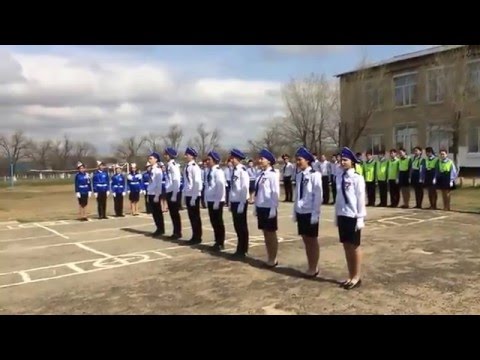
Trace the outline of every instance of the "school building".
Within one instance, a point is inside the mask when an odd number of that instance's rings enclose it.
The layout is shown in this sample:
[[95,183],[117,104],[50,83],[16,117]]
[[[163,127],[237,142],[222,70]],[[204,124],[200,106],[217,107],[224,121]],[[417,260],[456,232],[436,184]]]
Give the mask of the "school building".
[[443,45],[416,52],[397,56],[374,64],[363,64],[354,70],[336,75],[340,82],[341,117],[340,132],[341,144],[351,146],[355,151],[363,152],[370,150],[375,154],[382,150],[404,147],[409,152],[417,145],[422,147],[431,146],[437,153],[440,148],[448,149],[452,159],[456,158],[457,164],[465,171],[476,171],[480,169],[480,45]]

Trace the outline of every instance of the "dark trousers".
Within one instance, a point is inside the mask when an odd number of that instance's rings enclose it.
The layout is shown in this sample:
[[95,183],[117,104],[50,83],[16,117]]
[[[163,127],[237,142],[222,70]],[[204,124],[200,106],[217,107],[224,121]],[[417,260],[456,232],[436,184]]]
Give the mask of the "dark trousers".
[[249,241],[249,233],[247,219],[248,201],[244,206],[244,211],[240,214],[237,212],[239,203],[237,202],[232,202],[231,205],[232,214],[235,231],[238,239],[236,252],[239,253],[244,254],[248,253]]
[[383,207],[387,207],[388,191],[388,185],[387,181],[378,181],[379,190],[380,196],[380,203],[379,205]]
[[106,210],[107,200],[107,196],[106,192],[98,192],[97,203],[97,207],[99,218],[106,218]]
[[435,185],[430,185],[426,188],[428,189],[428,194],[430,205],[430,206],[432,209],[436,209],[437,207],[437,191]]
[[167,193],[167,199],[168,207],[170,215],[173,225],[173,234],[181,237],[182,233],[181,226],[181,219],[179,211],[179,207],[180,205],[178,199],[178,195],[175,202],[171,201],[173,193],[174,192],[171,192]]
[[290,202],[293,201],[293,197],[292,180],[290,176],[286,177],[283,177],[284,186],[285,194],[285,200],[286,202]]
[[322,176],[322,180],[323,198],[323,204],[328,204],[329,202],[330,197],[329,180],[330,179],[329,176]]
[[114,205],[115,215],[118,216],[122,216],[123,214],[124,198],[122,193],[116,193],[114,199]]
[[390,202],[392,207],[398,207],[398,206],[400,199],[400,190],[399,186],[396,182],[396,180],[388,180],[390,196]]
[[336,177],[332,175],[331,176],[331,187],[333,200],[333,204],[335,204],[337,191],[336,188]]
[[183,208],[182,204],[183,198],[183,191],[179,191],[177,195],[178,206],[180,210],[181,209]]
[[367,201],[367,206],[375,206],[376,192],[375,182],[366,182],[366,188],[368,203]]
[[424,189],[423,184],[418,182],[418,183],[413,184],[414,189],[415,193],[416,206],[417,208],[421,208],[422,206],[424,194]]
[[231,185],[231,181],[227,180],[226,195],[226,199],[225,203],[228,207],[229,203],[229,196]]
[[149,196],[147,195],[145,195],[145,205],[146,213],[149,214],[151,213],[150,205],[149,200]]
[[[202,208],[206,208],[206,204],[204,199],[205,189],[204,187],[201,192],[201,206]],[[228,189],[227,190],[228,192]]]
[[166,233],[165,232],[164,220],[163,213],[161,208],[160,201],[157,203],[154,202],[154,195],[148,195],[148,199],[151,213],[158,231],[162,234]]
[[189,196],[185,198],[188,214],[192,229],[192,240],[197,240],[202,241],[202,224],[200,216],[200,197],[197,197],[194,206],[190,206],[191,197]]
[[223,218],[223,208],[225,204],[224,202],[220,202],[218,210],[213,209],[214,202],[208,202],[207,204],[210,221],[214,232],[215,243],[220,245],[224,245],[225,239],[225,228]]

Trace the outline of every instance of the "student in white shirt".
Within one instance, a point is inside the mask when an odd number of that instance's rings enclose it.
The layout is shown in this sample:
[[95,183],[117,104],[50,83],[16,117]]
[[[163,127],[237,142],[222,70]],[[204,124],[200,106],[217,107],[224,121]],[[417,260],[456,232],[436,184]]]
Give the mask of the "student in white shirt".
[[174,161],[178,154],[176,149],[169,147],[167,147],[164,152],[164,156],[167,161],[166,191],[166,197],[169,211],[173,226],[173,233],[169,238],[175,240],[182,238],[182,233],[181,218],[179,210],[180,210],[179,206],[178,195],[180,191],[181,174],[179,165]]
[[305,277],[310,278],[316,277],[318,273],[319,250],[318,235],[321,207],[323,198],[322,183],[322,177],[320,173],[313,170],[310,164],[314,161],[314,156],[304,147],[300,147],[296,153],[296,162],[297,166],[295,200],[293,212],[293,219],[297,224],[298,234],[302,236],[305,246],[308,263],[308,269],[305,273]]
[[261,170],[257,178],[255,185],[255,212],[258,222],[258,229],[263,231],[265,240],[268,259],[265,266],[271,268],[278,266],[277,256],[278,248],[278,240],[277,236],[278,224],[277,214],[279,202],[279,176],[272,167],[275,163],[275,157],[271,152],[266,149],[262,149],[259,153],[258,163]]
[[232,214],[233,222],[236,234],[238,239],[236,252],[232,255],[235,257],[244,258],[248,252],[249,240],[249,232],[247,220],[247,214],[249,191],[249,175],[246,168],[240,162],[246,158],[244,153],[237,149],[232,149],[230,155],[233,165],[232,172],[232,178],[230,190],[230,207]]
[[289,160],[289,155],[285,153],[282,157],[282,158],[284,162],[282,169],[283,182],[284,186],[285,194],[285,198],[284,202],[292,202],[293,200],[293,196],[292,181],[295,174],[295,169],[293,165]]
[[198,155],[197,151],[191,147],[187,147],[185,154],[186,163],[184,171],[184,184],[183,195],[185,199],[188,214],[192,229],[192,238],[186,243],[189,245],[201,244],[202,240],[202,224],[200,214],[200,203],[201,193],[203,186],[202,181],[201,170],[195,160]]
[[251,159],[248,161],[247,172],[249,176],[249,203],[252,204],[254,203],[255,183],[258,174],[258,170],[254,164],[254,161]]
[[341,284],[345,289],[350,290],[361,285],[361,263],[362,255],[360,247],[361,233],[361,229],[365,226],[364,221],[366,216],[365,193],[365,181],[363,176],[355,172],[355,165],[361,162],[349,148],[344,147],[341,153],[341,163],[344,170],[343,174],[337,177],[337,199],[335,207],[335,222],[338,227],[339,235],[339,240],[343,243],[349,274],[349,278]]
[[151,235],[155,237],[163,236],[165,232],[164,219],[162,211],[160,205],[160,197],[162,193],[162,186],[163,174],[161,168],[159,167],[160,157],[158,153],[154,152],[149,156],[148,161],[151,166],[151,179],[148,185],[147,190],[149,200],[148,200],[153,219],[156,225],[157,230]]
[[322,179],[323,197],[323,204],[329,204],[330,193],[329,188],[330,179],[331,173],[331,165],[324,154],[322,154],[320,158],[319,165],[321,175]]
[[215,244],[212,247],[211,251],[220,251],[224,249],[225,237],[225,228],[223,218],[223,209],[225,205],[226,189],[226,181],[224,172],[218,165],[221,160],[220,154],[212,150],[207,154],[206,163],[205,200],[208,210],[210,220],[214,233]]

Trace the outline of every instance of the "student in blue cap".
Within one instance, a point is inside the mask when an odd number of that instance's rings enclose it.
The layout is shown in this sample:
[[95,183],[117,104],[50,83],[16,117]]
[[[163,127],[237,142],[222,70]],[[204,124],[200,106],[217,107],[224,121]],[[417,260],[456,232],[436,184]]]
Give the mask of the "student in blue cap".
[[167,161],[166,170],[166,196],[168,207],[173,226],[173,234],[169,237],[174,240],[180,239],[182,235],[181,217],[179,212],[180,208],[180,204],[178,200],[178,194],[180,193],[181,175],[179,165],[174,161],[178,154],[176,150],[171,147],[167,147],[164,152],[164,157]]
[[107,198],[110,193],[110,178],[105,164],[101,161],[97,161],[98,168],[95,172],[93,176],[93,190],[95,197],[97,200],[97,206],[99,219],[107,219],[106,211],[107,205]]
[[217,165],[221,162],[221,157],[217,152],[212,150],[207,154],[206,163],[208,170],[206,174],[205,189],[205,202],[207,206],[211,225],[213,229],[215,242],[211,249],[214,251],[219,251],[224,250],[225,236],[225,227],[223,217],[223,209],[225,205],[226,193],[226,185],[225,172]]
[[258,225],[258,229],[263,231],[266,247],[268,259],[266,263],[267,267],[272,268],[278,265],[277,257],[278,247],[278,240],[277,236],[278,224],[277,216],[279,201],[279,178],[273,167],[276,161],[275,157],[268,149],[262,149],[259,153],[258,163],[261,171],[256,181],[255,188],[255,213],[257,217]]
[[145,205],[145,211],[147,214],[151,214],[150,203],[149,205],[148,196],[148,191],[147,193],[148,186],[151,180],[151,171],[152,167],[148,161],[145,166],[145,171],[142,175],[142,187],[141,194],[144,195]]
[[75,177],[75,192],[78,199],[79,207],[79,221],[88,221],[86,213],[86,208],[88,204],[88,198],[91,197],[91,182],[90,177],[88,173],[86,173],[85,166],[82,162],[78,162],[77,165],[78,172]]
[[244,153],[237,149],[231,149],[230,156],[232,163],[232,174],[230,190],[230,207],[232,214],[233,222],[238,241],[236,251],[233,255],[233,257],[240,258],[244,258],[248,252],[249,240],[249,232],[247,220],[247,213],[249,193],[249,175],[246,168],[240,162],[246,158]]
[[150,182],[147,189],[148,195],[148,200],[150,208],[156,227],[156,231],[151,235],[154,237],[159,237],[164,235],[165,231],[164,219],[160,204],[160,197],[162,193],[162,184],[163,174],[161,169],[159,165],[160,159],[160,155],[154,151],[149,157],[148,160],[151,166],[151,177]]
[[114,199],[114,205],[115,217],[124,217],[123,213],[124,203],[124,196],[126,195],[125,182],[125,178],[122,171],[122,166],[116,163],[115,168],[115,175],[112,176],[111,182],[111,186],[112,192]]
[[335,222],[338,227],[340,243],[343,243],[349,274],[349,278],[341,284],[345,289],[350,290],[361,285],[361,263],[362,255],[360,247],[361,234],[361,230],[364,226],[364,220],[366,216],[365,191],[365,181],[362,175],[355,172],[355,165],[361,162],[348,147],[344,147],[341,152],[341,161],[344,171],[342,175],[337,177],[337,199],[335,207]]
[[187,147],[185,154],[186,163],[184,171],[184,187],[183,194],[185,198],[188,214],[192,229],[192,238],[186,243],[189,245],[201,244],[202,240],[202,223],[200,215],[200,203],[201,193],[203,186],[202,181],[201,170],[195,160],[198,155],[197,151],[191,147]]
[[319,248],[318,235],[321,207],[323,200],[323,183],[322,174],[312,169],[311,165],[315,159],[313,155],[304,147],[300,147],[295,154],[297,167],[295,196],[293,212],[293,219],[297,224],[298,233],[302,238],[305,245],[306,254],[308,262],[308,269],[305,273],[306,277],[311,278],[315,277],[319,274],[318,266],[320,250]]
[[130,207],[132,216],[139,216],[138,208],[138,204],[140,197],[140,193],[142,189],[142,176],[137,169],[136,163],[130,163],[130,172],[127,176],[127,192],[129,196],[130,203]]

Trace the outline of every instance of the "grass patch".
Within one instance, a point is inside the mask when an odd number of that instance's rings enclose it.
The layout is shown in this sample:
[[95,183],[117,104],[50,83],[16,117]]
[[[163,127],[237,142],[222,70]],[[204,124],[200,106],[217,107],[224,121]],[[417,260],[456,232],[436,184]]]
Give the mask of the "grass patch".
[[[74,181],[74,179],[46,179],[44,180],[36,179],[34,180],[19,180],[14,184],[14,188],[19,187],[23,187],[27,186],[34,187],[42,187],[49,186],[64,185],[71,184],[73,187]],[[0,188],[10,188],[10,182],[4,182],[4,181],[0,183]]]

